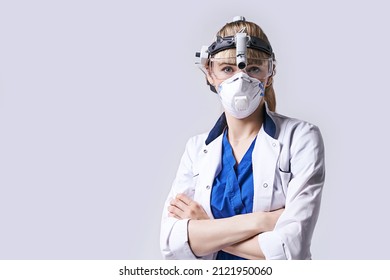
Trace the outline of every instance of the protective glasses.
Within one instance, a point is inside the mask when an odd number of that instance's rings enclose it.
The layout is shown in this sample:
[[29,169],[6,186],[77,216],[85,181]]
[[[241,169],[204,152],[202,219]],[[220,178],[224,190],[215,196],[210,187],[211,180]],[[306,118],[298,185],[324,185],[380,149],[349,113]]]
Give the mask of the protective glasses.
[[271,58],[260,59],[248,58],[248,63],[245,69],[239,69],[236,63],[236,57],[230,57],[228,58],[210,58],[209,65],[211,73],[219,80],[225,80],[231,77],[240,72],[245,72],[249,76],[256,79],[260,80],[264,80],[272,75],[273,69],[273,59]]

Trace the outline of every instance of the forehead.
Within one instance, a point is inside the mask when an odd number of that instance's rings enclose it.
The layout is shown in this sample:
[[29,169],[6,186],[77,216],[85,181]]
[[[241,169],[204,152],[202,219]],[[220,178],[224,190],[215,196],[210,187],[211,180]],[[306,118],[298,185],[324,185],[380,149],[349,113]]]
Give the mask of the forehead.
[[211,61],[215,64],[221,65],[222,64],[234,64],[235,66],[236,62],[236,58],[234,57],[222,57],[220,58],[212,58]]
[[[216,65],[222,65],[227,64],[232,65],[236,65],[236,58],[234,57],[218,57],[220,58],[215,57],[213,58],[211,58],[211,62]],[[264,65],[268,63],[268,59],[260,58],[250,58],[250,56],[247,60],[248,65]]]
[[[248,60],[253,59],[261,59],[270,58],[270,56],[258,50],[248,48],[247,51],[247,56]],[[234,48],[226,50],[217,53],[212,57],[214,58],[235,58],[236,56],[236,49]]]

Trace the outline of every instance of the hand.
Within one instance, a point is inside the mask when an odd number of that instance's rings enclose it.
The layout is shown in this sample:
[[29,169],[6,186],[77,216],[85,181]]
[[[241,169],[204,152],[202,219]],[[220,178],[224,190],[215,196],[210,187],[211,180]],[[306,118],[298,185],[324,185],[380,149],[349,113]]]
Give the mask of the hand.
[[202,220],[209,219],[208,215],[200,204],[184,195],[185,194],[178,194],[175,199],[174,199],[170,202],[170,206],[168,208],[169,216],[172,217],[179,219],[187,219]]
[[284,208],[283,208],[269,212],[256,212],[246,215],[252,220],[250,224],[254,224],[258,231],[256,235],[242,241],[223,248],[222,250],[228,253],[242,257],[248,259],[266,259],[258,244],[258,234],[260,233],[274,230],[276,224],[280,216],[284,212]]

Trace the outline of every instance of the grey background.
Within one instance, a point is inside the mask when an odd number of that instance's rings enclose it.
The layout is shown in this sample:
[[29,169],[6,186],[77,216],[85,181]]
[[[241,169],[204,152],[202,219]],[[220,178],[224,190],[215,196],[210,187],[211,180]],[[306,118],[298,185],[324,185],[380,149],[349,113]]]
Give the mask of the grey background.
[[309,121],[320,127],[326,144],[327,176],[320,217],[313,240],[312,250],[314,259],[390,259],[388,236],[390,232],[387,217],[390,189],[387,180],[389,162],[388,101],[390,46],[387,29],[390,23],[386,1],[311,1],[307,0],[289,1],[178,1],[94,1],[90,0],[38,1],[19,0],[15,1],[0,1],[0,259],[159,259],[159,225],[162,206],[175,174],[186,140],[191,136],[210,129],[221,111],[219,101],[206,87],[202,73],[194,66],[194,52],[211,43],[215,32],[235,15],[243,15],[262,26],[272,43],[278,62],[275,84],[279,113]]

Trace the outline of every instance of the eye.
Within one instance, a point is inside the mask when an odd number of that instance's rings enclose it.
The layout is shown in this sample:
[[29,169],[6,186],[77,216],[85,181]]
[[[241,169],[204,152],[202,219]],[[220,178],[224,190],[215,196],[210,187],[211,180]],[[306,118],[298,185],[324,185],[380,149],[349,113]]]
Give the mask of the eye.
[[233,73],[234,70],[233,69],[231,66],[226,66],[221,69],[224,73],[230,74],[228,73]]
[[250,66],[247,68],[247,72],[253,74],[257,74],[261,73],[261,68],[258,66]]

